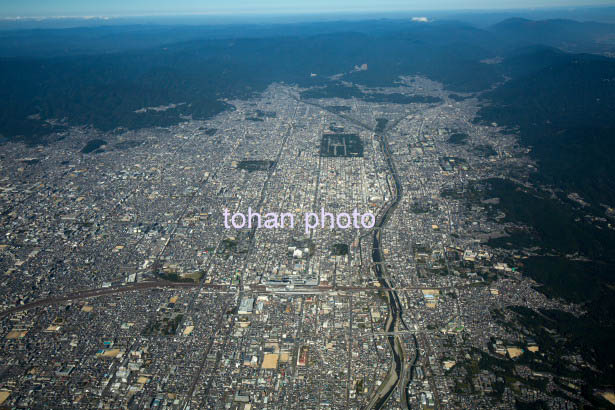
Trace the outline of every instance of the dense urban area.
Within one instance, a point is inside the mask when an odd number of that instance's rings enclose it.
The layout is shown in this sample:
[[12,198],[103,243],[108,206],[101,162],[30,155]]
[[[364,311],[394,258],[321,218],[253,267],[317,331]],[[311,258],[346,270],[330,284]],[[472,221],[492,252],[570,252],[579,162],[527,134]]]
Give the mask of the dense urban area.
[[[442,84],[420,76],[402,76],[394,87],[375,88],[343,83],[352,93],[274,83],[257,97],[225,101],[231,108],[203,121],[186,116],[178,125],[104,132],[90,126],[72,126],[53,134],[48,144],[33,146],[6,141],[1,149],[0,214],[0,287],[0,407],[15,408],[323,409],[545,408],[570,409],[584,405],[582,370],[594,368],[579,354],[564,354],[544,341],[561,339],[557,329],[537,320],[542,309],[580,318],[584,307],[556,297],[547,297],[524,271],[532,247],[492,246],[495,240],[505,244],[511,232],[525,230],[498,208],[497,187],[511,183],[518,192],[529,188],[536,165],[510,129],[474,120],[481,104],[476,95],[449,91]],[[328,221],[306,233],[300,215],[323,210],[332,213],[373,213],[374,228],[331,229]],[[296,215],[294,227],[271,229],[225,227],[223,211],[247,213],[249,208],[255,212]],[[136,113],[162,112],[185,104],[176,100],[170,106],[144,107]],[[591,393],[615,402],[614,392],[606,390]],[[359,62],[354,71],[370,70]],[[572,192],[571,201],[584,201]]]

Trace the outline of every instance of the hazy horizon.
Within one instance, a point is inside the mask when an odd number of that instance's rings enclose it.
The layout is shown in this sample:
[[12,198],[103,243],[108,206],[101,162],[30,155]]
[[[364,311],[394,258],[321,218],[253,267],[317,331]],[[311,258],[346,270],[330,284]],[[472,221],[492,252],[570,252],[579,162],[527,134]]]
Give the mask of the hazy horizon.
[[212,2],[200,3],[194,0],[187,0],[171,3],[163,0],[149,1],[127,1],[112,0],[102,5],[96,2],[86,1],[60,0],[51,4],[38,0],[28,0],[19,3],[0,1],[0,19],[9,20],[22,19],[97,18],[148,17],[190,17],[272,16],[352,14],[410,12],[499,12],[520,10],[567,9],[613,6],[611,2],[599,1],[562,0],[535,2],[528,0],[506,0],[495,3],[485,0],[444,0],[433,2],[423,0],[408,2],[393,0],[378,4],[365,0],[353,1],[314,1],[296,0],[292,2],[277,0],[270,0],[257,6],[252,1],[237,0],[223,4]]

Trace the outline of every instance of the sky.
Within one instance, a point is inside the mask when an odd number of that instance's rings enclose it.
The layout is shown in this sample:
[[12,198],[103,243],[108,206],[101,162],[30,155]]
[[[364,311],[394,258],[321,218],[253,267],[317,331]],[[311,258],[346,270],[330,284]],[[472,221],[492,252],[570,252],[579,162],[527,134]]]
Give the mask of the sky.
[[277,14],[378,12],[424,10],[460,10],[477,9],[481,10],[553,7],[566,7],[600,5],[614,5],[613,0],[402,0],[193,0],[22,0],[0,0],[0,18],[25,17],[52,17],[69,16],[73,17],[94,16],[128,16],[206,14],[218,15],[239,14]]

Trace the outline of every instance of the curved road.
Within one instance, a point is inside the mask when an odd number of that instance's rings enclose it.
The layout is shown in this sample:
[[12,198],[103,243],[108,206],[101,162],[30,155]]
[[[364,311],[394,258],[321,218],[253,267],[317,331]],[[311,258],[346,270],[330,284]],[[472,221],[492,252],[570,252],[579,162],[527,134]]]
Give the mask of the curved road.
[[[379,215],[373,234],[373,242],[372,259],[376,276],[382,289],[386,290],[390,313],[385,328],[385,333],[390,333],[387,337],[393,356],[393,365],[384,381],[366,406],[369,409],[378,409],[382,408],[396,388],[406,372],[403,349],[398,335],[393,335],[400,325],[408,329],[402,318],[402,309],[397,292],[389,283],[385,277],[384,257],[380,247],[380,233],[397,206],[403,194],[402,187],[387,144],[385,128],[386,122],[378,122],[376,130],[356,119],[330,110],[330,108],[317,103],[306,101],[293,96],[298,101],[321,108],[363,128],[380,135],[381,148],[385,157],[389,171],[394,180],[395,190],[393,197]],[[402,396],[402,401],[409,407],[407,403],[407,389],[403,388],[399,390]],[[409,383],[412,381],[413,371],[418,356],[417,354],[410,368]],[[391,124],[391,128],[396,126],[403,118],[401,118]],[[415,336],[415,351],[418,352],[418,343]]]
[[[386,325],[385,332],[395,332],[400,325],[407,329],[402,317],[402,309],[397,292],[392,287],[385,277],[386,269],[384,266],[384,257],[380,246],[381,238],[381,229],[385,226],[398,204],[403,193],[402,187],[400,182],[388,148],[384,130],[380,130],[380,143],[390,172],[393,177],[395,185],[395,190],[393,198],[383,210],[379,217],[376,227],[373,234],[373,240],[372,259],[376,276],[382,288],[386,289],[390,313]],[[376,392],[368,404],[368,408],[380,409],[387,401],[397,386],[404,371],[404,355],[401,343],[396,335],[390,334],[387,338],[393,355],[394,367],[392,367],[386,380],[382,385],[381,390]],[[388,380],[393,377],[393,382]]]

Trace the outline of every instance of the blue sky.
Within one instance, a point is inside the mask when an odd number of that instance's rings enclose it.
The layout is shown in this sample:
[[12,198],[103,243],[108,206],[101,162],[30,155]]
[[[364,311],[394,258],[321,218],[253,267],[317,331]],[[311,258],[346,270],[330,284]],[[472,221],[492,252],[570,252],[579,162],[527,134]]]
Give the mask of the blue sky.
[[388,11],[488,9],[505,9],[547,7],[564,7],[614,4],[612,1],[604,0],[379,0],[217,0],[177,0],[173,1],[165,0],[0,0],[0,17],[31,16],[128,16],[151,15],[206,14],[289,14],[315,13]]

